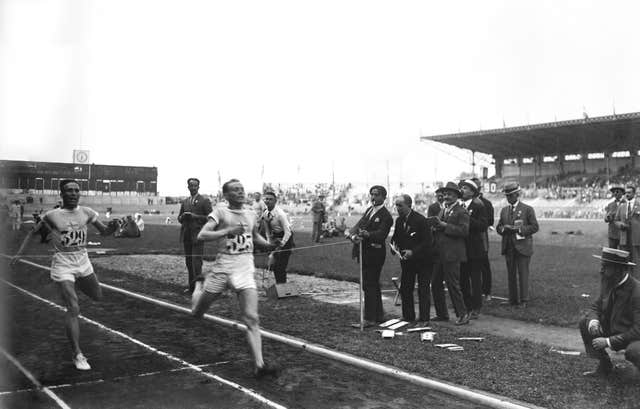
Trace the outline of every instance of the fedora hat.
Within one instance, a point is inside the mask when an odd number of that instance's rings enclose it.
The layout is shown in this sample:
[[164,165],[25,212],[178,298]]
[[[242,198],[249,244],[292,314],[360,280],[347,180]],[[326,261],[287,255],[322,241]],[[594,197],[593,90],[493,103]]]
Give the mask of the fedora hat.
[[623,192],[624,194],[625,190],[625,187],[621,185],[615,184],[610,186],[609,191],[613,193],[615,190],[619,190]]
[[521,189],[518,183],[516,182],[508,182],[503,186],[503,191],[505,195],[509,195],[520,191]]
[[463,185],[469,186],[476,194],[480,191],[479,190],[478,186],[473,180],[469,179],[466,179],[468,180],[463,180],[459,182],[459,186],[461,189]]
[[592,256],[606,262],[618,264],[629,266],[635,266],[636,264],[628,261],[629,256],[629,252],[627,251],[605,247],[602,247],[602,256],[596,255]]
[[450,181],[444,186],[436,190],[436,193],[444,193],[449,190],[454,192],[461,198],[462,194],[458,186],[455,182]]

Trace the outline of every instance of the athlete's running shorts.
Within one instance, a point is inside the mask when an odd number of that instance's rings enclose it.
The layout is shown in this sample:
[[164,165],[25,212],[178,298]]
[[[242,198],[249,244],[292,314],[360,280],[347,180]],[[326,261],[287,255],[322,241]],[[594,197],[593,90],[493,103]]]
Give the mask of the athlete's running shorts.
[[216,294],[221,293],[228,288],[238,291],[257,288],[254,276],[255,268],[252,254],[242,255],[227,255],[221,254],[216,259],[213,265],[212,271],[205,276],[203,287],[204,291]]
[[50,275],[52,280],[56,282],[67,281],[75,282],[77,278],[87,277],[95,272],[88,256],[88,254],[85,249],[84,251],[70,252],[56,252],[53,257]]

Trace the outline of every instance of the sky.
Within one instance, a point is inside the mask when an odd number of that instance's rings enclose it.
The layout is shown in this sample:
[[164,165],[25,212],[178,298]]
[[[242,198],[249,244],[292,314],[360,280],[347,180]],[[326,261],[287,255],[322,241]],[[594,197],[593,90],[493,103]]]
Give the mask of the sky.
[[[404,182],[406,187],[449,180],[472,170],[470,152],[419,140],[423,136],[581,118],[585,111],[590,117],[640,111],[640,50],[638,46],[640,3],[616,1],[367,1],[61,0],[0,0],[0,159],[71,162],[73,149],[89,149],[91,163],[158,167],[158,189],[161,195],[185,195],[187,177],[200,177],[202,193],[217,192],[219,179],[239,178],[250,191],[259,189],[263,181],[277,183],[351,182],[366,185]],[[475,163],[491,168],[490,158],[480,157]]]

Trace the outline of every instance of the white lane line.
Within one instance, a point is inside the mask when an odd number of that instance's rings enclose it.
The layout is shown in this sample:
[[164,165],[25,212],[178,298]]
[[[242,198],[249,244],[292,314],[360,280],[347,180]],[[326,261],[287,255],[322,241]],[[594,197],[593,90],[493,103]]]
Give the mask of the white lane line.
[[[140,377],[144,377],[177,372],[188,370],[192,369],[189,367],[181,367],[163,371],[158,371],[136,374],[137,375],[115,377],[108,379],[102,379],[90,381],[62,384],[48,386],[49,389],[52,390],[70,387],[84,386],[89,385],[103,383],[109,381],[109,382],[123,380]],[[0,392],[0,396],[26,392],[31,392],[37,390],[36,388],[27,388],[23,389],[19,389],[11,391],[4,391]],[[232,361],[223,361],[221,362],[207,364],[195,365],[201,368],[206,368],[204,367],[223,365]]]
[[21,365],[19,361],[6,351],[4,348],[0,347],[1,352],[5,355],[8,360],[15,366],[35,385],[37,389],[42,391],[53,400],[57,403],[60,408],[65,409],[71,409],[67,404],[48,388],[44,386],[25,368]]
[[[172,355],[166,352],[162,351],[119,331],[109,328],[98,322],[90,319],[80,314],[79,318],[103,330],[117,335],[129,341],[146,349],[198,372],[207,377],[240,391],[245,394],[262,403],[273,408],[285,409],[285,407],[268,399],[252,390],[241,385],[218,376],[205,371],[196,365],[190,363]],[[0,281],[17,290],[38,300],[62,311],[66,311],[66,308],[52,302],[0,278]]]

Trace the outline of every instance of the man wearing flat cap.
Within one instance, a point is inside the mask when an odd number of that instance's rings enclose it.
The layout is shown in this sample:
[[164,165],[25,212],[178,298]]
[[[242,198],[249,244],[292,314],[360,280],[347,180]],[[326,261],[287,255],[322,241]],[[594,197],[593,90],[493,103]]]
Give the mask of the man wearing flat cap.
[[[384,316],[379,279],[385,259],[386,249],[385,241],[393,223],[393,218],[384,205],[387,194],[386,189],[382,186],[376,185],[371,187],[369,192],[372,205],[367,209],[362,217],[353,228],[347,231],[345,235],[354,242],[353,253],[354,258],[362,257],[363,267],[364,313],[365,327],[369,327],[384,321]],[[359,244],[362,240],[363,254],[359,254]],[[359,328],[361,324],[357,323],[352,325]]]
[[445,206],[439,216],[439,221],[434,225],[435,235],[435,243],[437,251],[435,268],[431,284],[436,315],[431,321],[448,321],[449,317],[444,291],[443,280],[446,283],[454,310],[457,317],[456,325],[464,325],[469,323],[470,316],[466,310],[460,288],[460,263],[467,261],[466,245],[465,241],[469,233],[469,214],[460,204],[461,192],[456,183],[449,182],[437,191],[443,193]]
[[462,194],[461,203],[469,214],[469,234],[465,240],[466,244],[467,260],[461,264],[460,279],[460,284],[464,302],[471,319],[478,318],[482,304],[482,279],[481,266],[482,260],[487,256],[487,248],[484,239],[488,226],[486,211],[482,202],[478,197],[479,193],[479,188],[473,180],[468,179],[460,182],[459,186]]
[[621,230],[615,225],[615,217],[618,209],[623,202],[623,198],[625,191],[623,186],[619,185],[612,185],[609,190],[612,194],[612,199],[605,207],[605,222],[608,223],[608,234],[609,248],[613,248],[615,249],[619,248]]
[[529,299],[529,291],[528,284],[530,259],[533,253],[533,241],[532,237],[539,229],[534,209],[519,200],[521,187],[516,182],[510,182],[504,185],[503,191],[506,196],[508,206],[502,208],[499,221],[496,230],[502,237],[502,253],[505,257],[507,267],[509,299],[507,304],[525,307]]
[[625,350],[625,358],[640,369],[640,283],[629,275],[630,267],[636,265],[628,260],[630,252],[604,247],[601,256],[593,255],[602,261],[601,276],[601,290],[599,298],[595,301],[587,315],[579,323],[580,332],[586,349],[587,356],[600,360],[596,370],[582,373],[586,376],[607,376],[613,371],[614,367],[606,350],[607,347],[614,351]]

